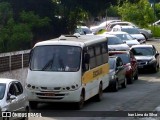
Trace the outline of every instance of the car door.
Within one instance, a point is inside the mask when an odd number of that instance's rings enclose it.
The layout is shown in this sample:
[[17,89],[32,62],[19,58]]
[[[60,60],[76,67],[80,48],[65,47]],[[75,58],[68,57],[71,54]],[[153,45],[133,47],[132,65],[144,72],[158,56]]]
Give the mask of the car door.
[[19,106],[18,111],[24,111],[25,110],[26,102],[26,95],[25,94],[21,83],[17,81],[16,83],[15,81],[16,94],[18,106]]
[[117,60],[117,65],[119,72],[119,77],[120,83],[123,83],[124,82],[125,74],[125,69],[122,61],[120,57],[118,57]]
[[116,75],[120,84],[122,81],[122,74],[121,76],[122,72],[122,71],[120,67],[120,62],[117,57],[116,62],[116,69],[115,67],[116,71]]
[[[19,107],[18,100],[16,96],[16,90],[14,82],[11,82],[9,85],[8,89],[6,102],[8,106],[8,111],[17,111],[17,110]],[[11,98],[9,97],[13,96],[16,98],[12,100],[11,99]]]
[[137,61],[132,52],[130,52],[130,61],[133,74],[134,75],[137,71]]

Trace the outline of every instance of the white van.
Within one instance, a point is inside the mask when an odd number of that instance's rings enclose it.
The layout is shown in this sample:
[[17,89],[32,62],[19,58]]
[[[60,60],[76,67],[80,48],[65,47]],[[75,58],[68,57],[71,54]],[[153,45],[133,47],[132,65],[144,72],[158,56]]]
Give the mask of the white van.
[[30,55],[30,60],[27,79],[26,82],[26,87],[28,94],[30,106],[32,108],[36,108],[38,103],[45,102],[75,102],[78,109],[82,108],[85,101],[94,96],[97,100],[101,100],[102,94],[104,89],[108,86],[109,82],[109,72],[108,55],[108,51],[107,38],[103,36],[95,36],[93,35],[87,36],[62,36],[58,38],[37,43],[33,48]]

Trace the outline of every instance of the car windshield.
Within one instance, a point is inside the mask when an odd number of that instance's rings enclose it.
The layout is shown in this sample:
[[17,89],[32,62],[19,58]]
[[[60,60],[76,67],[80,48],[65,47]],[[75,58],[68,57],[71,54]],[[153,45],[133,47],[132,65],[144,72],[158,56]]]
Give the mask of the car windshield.
[[115,34],[116,36],[120,38],[120,39],[125,41],[130,40],[134,40],[133,37],[127,34]]
[[122,28],[122,31],[125,32],[129,33],[130,34],[140,34],[140,32],[135,28]]
[[119,44],[123,44],[123,41],[120,39],[116,37],[108,37],[108,45],[114,45]]
[[124,64],[126,64],[130,62],[130,59],[128,58],[130,58],[128,54],[122,53],[124,54],[116,54],[116,56],[119,56],[122,60]]
[[115,65],[115,59],[113,58],[109,58],[109,63],[110,69],[114,69]]
[[150,47],[143,47],[141,48],[132,48],[131,51],[132,51],[134,55],[139,56],[149,56],[154,55],[154,52],[152,48]]
[[0,100],[2,100],[4,96],[6,87],[6,84],[2,83],[0,83]]
[[[78,71],[80,65],[81,55],[81,48],[79,47],[72,46],[68,46],[60,45],[62,46],[55,45],[52,45],[48,46],[39,46],[34,48],[32,52],[31,58],[30,67],[31,70],[40,71],[66,71],[73,72]],[[66,70],[66,66],[71,67],[69,68],[73,68],[69,70]]]
[[75,32],[75,33],[84,34],[91,34],[93,32],[88,28],[82,28],[80,27],[76,29]]
[[88,28],[82,28],[83,31],[87,34],[91,34],[93,32]]

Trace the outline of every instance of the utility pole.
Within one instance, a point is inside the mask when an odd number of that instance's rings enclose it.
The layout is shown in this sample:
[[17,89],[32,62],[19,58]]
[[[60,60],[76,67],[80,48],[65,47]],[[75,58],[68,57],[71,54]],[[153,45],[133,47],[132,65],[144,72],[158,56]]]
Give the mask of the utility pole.
[[[156,18],[155,7],[155,0],[153,0],[153,4],[154,16],[154,23]],[[154,33],[155,31],[155,23],[154,25]]]

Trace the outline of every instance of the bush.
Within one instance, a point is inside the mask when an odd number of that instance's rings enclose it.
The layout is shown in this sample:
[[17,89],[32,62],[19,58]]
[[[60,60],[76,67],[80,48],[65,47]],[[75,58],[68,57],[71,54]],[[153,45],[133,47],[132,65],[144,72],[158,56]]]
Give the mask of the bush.
[[153,35],[153,37],[160,37],[160,26],[149,26],[148,30],[149,29],[152,31]]

